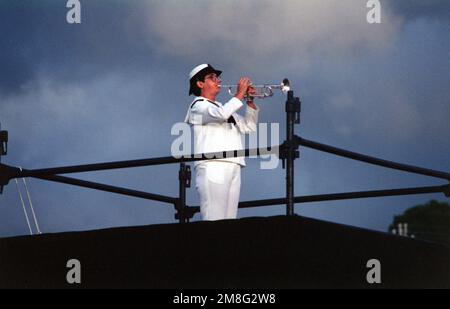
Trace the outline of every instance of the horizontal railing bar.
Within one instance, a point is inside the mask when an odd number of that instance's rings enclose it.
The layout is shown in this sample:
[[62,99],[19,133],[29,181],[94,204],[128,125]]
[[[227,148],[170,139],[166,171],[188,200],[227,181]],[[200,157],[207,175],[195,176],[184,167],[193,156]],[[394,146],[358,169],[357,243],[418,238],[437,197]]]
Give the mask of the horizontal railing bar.
[[424,175],[448,180],[450,181],[450,173],[404,164],[386,160],[377,158],[346,150],[324,144],[297,137],[299,144],[305,147],[311,148],[317,150],[352,159],[365,162],[371,164],[393,169],[400,170],[412,173]]
[[244,157],[274,154],[278,154],[278,146],[273,147],[237,150],[197,154],[186,156],[181,156],[177,158],[171,156],[145,159],[132,160],[101,163],[69,166],[50,168],[25,170],[19,171],[13,175],[13,178],[30,177],[34,177],[50,175],[87,172],[94,171],[117,169],[147,166],[155,165],[197,161],[225,158],[238,157]]
[[176,198],[155,194],[134,190],[119,187],[93,182],[78,179],[55,175],[48,175],[46,176],[37,176],[33,177],[49,181],[61,183],[83,187],[92,189],[114,193],[123,195],[130,196],[167,203],[174,204],[179,200]]
[[[381,190],[363,191],[355,192],[337,193],[294,197],[294,203],[300,203],[327,201],[349,199],[392,196],[407,195],[421,194],[440,193],[445,191],[450,185],[442,185],[440,186],[417,187],[411,188],[405,188]],[[286,198],[276,198],[274,199],[269,199],[246,201],[240,202],[238,208],[247,208],[265,206],[284,205],[286,202]],[[198,206],[187,206],[194,212],[200,212],[200,207]]]

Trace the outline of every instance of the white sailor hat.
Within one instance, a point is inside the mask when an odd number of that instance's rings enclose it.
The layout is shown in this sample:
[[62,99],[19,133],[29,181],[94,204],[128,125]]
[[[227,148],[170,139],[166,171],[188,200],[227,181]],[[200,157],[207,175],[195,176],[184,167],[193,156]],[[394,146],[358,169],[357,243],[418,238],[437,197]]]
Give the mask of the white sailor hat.
[[198,80],[200,80],[204,78],[207,74],[214,73],[218,76],[220,76],[222,72],[222,71],[214,69],[210,64],[201,64],[193,68],[189,74],[190,87],[189,92],[190,96],[193,92],[193,88]]

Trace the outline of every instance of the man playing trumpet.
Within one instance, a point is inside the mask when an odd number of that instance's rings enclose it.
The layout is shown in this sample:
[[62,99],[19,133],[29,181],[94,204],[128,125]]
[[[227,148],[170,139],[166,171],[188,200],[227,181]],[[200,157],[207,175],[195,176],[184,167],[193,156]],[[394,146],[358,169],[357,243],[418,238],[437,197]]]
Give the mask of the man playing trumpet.
[[[223,152],[223,151],[243,149],[241,135],[256,131],[259,110],[251,98],[251,94],[255,91],[251,86],[250,78],[242,77],[238,81],[236,94],[225,105],[215,100],[221,89],[220,86],[221,82],[220,77],[222,71],[217,70],[208,64],[201,64],[192,69],[189,75],[190,88],[188,94],[197,96],[190,105],[185,120],[193,127],[194,137],[195,153]],[[236,219],[240,193],[241,177],[241,167],[245,167],[245,161],[243,157],[226,157],[210,160],[198,161],[194,163],[196,178],[196,188],[199,194],[201,214],[204,220]],[[245,96],[247,105],[245,117],[235,113],[244,105],[243,100]]]

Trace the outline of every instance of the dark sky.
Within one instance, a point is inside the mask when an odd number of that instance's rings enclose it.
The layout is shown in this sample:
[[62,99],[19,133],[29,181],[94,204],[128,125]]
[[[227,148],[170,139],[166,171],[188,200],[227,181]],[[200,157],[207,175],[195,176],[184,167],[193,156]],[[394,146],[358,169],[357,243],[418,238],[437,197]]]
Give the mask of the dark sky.
[[[225,83],[233,83],[242,75],[249,75],[255,83],[272,83],[288,77],[302,102],[302,122],[295,132],[302,137],[390,160],[446,171],[450,169],[450,128],[448,40],[449,1],[381,1],[382,24],[367,24],[366,1],[131,1],[81,0],[81,24],[67,24],[66,19],[66,1],[37,1],[0,0],[0,123],[10,133],[9,154],[1,162],[26,168],[36,168],[163,156],[170,155],[172,125],[183,120],[191,98],[187,96],[189,71],[197,64],[210,63],[224,71],[222,77]],[[42,232],[54,232],[173,222],[173,207],[169,205],[32,179],[27,180]],[[302,148],[300,160],[296,161],[296,195],[303,195],[442,184],[441,180],[388,170]],[[298,214],[377,230],[386,231],[394,216],[413,206],[432,199],[446,200],[443,194],[303,204],[295,206]],[[70,175],[74,177],[151,192],[175,196],[177,192],[177,165],[162,166]],[[284,169],[262,170],[257,159],[249,159],[244,170],[241,200],[282,197],[284,193]],[[28,234],[28,230],[14,180],[0,197],[0,236]],[[260,123],[280,123],[280,141],[284,138],[284,96],[277,94],[273,98],[257,103],[261,108]],[[285,214],[284,206],[241,210],[239,216],[264,216]],[[198,205],[197,193],[191,187],[187,203]],[[221,93],[220,100],[225,102],[229,96]]]

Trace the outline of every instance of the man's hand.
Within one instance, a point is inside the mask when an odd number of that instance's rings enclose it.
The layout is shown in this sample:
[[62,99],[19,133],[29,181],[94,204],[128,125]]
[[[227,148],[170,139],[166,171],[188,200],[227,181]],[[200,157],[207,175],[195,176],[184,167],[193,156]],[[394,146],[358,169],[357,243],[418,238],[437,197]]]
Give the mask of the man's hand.
[[249,78],[247,77],[241,77],[238,82],[237,85],[237,90],[235,96],[237,98],[240,100],[243,100],[247,93],[251,84],[251,82]]

